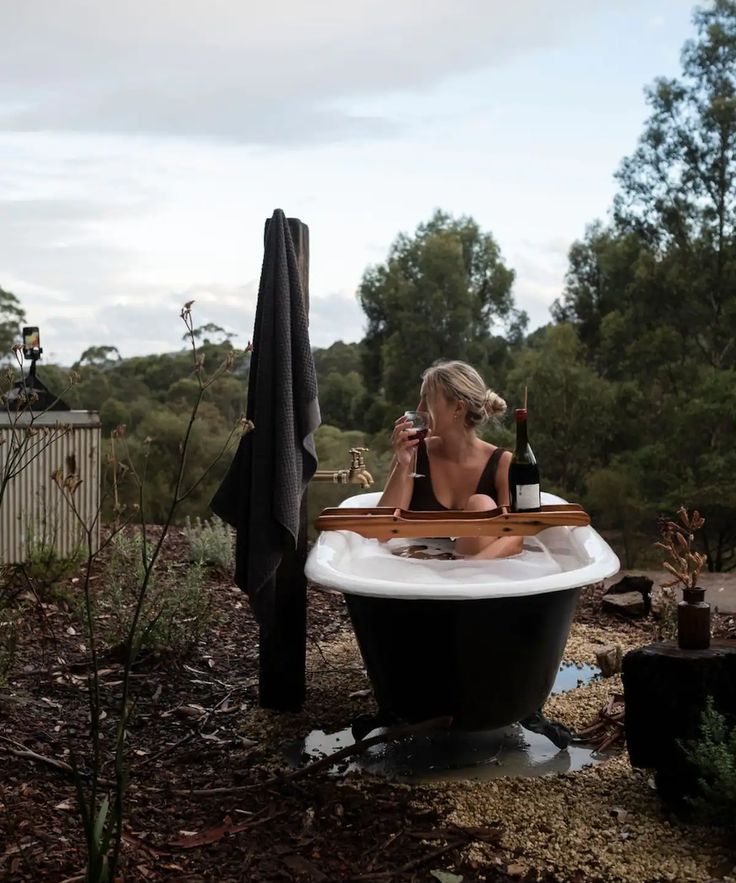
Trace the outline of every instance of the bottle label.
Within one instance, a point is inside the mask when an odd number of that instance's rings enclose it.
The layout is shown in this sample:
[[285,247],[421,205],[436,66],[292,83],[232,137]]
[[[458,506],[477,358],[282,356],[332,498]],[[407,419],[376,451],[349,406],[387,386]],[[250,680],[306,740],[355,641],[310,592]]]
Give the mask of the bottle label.
[[528,485],[516,485],[516,506],[517,510],[533,509],[537,509],[541,506],[540,489],[540,484],[532,484]]

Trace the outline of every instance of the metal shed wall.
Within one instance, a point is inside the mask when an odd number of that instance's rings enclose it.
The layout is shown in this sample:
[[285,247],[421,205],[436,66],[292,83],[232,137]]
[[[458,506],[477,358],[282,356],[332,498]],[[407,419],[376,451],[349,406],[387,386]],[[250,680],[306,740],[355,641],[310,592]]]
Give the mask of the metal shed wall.
[[[43,542],[45,546],[53,546],[60,557],[69,557],[85,540],[85,532],[51,476],[56,469],[61,469],[66,477],[73,469],[83,482],[74,495],[77,511],[86,525],[93,525],[100,505],[100,456],[101,428],[98,412],[76,411],[61,411],[35,415],[24,413],[19,415],[0,413],[0,438],[5,440],[0,446],[0,480],[12,451],[31,425],[34,432],[26,444],[18,464],[26,465],[10,482],[0,503],[0,563],[18,563],[28,560],[30,544]],[[95,550],[99,541],[99,520],[92,536]]]

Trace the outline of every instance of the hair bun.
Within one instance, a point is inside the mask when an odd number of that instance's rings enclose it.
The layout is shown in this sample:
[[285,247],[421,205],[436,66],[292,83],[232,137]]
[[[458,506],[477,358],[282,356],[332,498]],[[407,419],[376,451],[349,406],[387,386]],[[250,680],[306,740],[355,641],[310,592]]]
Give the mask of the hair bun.
[[486,391],[484,406],[486,411],[489,416],[501,416],[507,409],[507,405],[504,399],[492,390],[488,389]]

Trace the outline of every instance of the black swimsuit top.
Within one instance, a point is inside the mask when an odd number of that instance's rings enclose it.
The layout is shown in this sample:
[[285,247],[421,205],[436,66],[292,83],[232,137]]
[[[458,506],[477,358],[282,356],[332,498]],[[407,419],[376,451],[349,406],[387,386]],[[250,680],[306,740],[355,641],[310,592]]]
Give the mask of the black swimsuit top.
[[[415,478],[409,509],[416,511],[450,511],[436,499],[432,486],[428,453],[423,439],[417,447],[416,472],[423,477]],[[495,451],[491,454],[481,476],[475,493],[489,495],[494,501],[498,502],[497,490],[495,481],[498,465],[504,452],[503,448],[497,447]]]

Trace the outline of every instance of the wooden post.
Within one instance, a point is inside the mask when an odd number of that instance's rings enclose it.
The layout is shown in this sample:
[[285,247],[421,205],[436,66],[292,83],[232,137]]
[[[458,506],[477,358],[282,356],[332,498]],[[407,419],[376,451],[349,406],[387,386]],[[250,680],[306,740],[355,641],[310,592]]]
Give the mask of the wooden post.
[[[272,581],[275,604],[273,624],[269,629],[260,628],[259,661],[259,703],[261,707],[281,711],[298,711],[303,705],[306,687],[306,633],[307,583],[304,571],[307,549],[307,489],[301,500],[298,541],[295,549],[287,548],[284,552],[282,561]],[[288,218],[288,222],[297,257],[301,285],[308,319],[309,301],[308,277],[309,273],[309,228],[298,219]],[[266,220],[264,240],[270,220]]]

